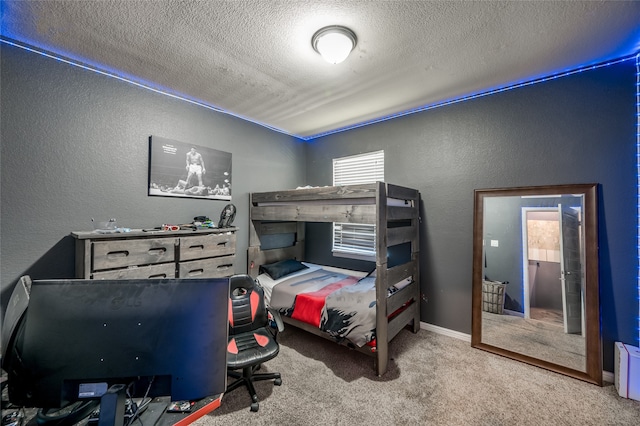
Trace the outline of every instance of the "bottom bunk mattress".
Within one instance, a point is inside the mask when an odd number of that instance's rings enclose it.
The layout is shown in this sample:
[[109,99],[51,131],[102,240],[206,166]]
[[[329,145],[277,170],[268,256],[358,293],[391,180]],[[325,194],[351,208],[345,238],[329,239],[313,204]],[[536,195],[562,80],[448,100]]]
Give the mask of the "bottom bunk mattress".
[[[376,298],[375,277],[361,272],[344,270],[288,260],[274,264],[277,268],[271,268],[272,264],[263,266],[257,280],[264,289],[266,301],[270,308],[279,312],[283,315],[314,326],[327,333],[339,342],[345,339],[359,347],[374,341],[376,322]],[[403,285],[399,282],[391,291]]]

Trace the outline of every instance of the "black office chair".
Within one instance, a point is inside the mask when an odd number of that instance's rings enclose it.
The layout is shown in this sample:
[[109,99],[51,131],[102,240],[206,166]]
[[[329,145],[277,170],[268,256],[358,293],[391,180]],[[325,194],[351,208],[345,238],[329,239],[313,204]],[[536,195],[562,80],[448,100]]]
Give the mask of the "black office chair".
[[[280,386],[282,382],[280,373],[268,373],[254,374],[263,363],[277,356],[279,350],[279,346],[269,325],[267,310],[265,305],[263,289],[248,275],[234,275],[230,279],[229,320],[229,335],[227,351],[227,370],[228,376],[238,379],[227,386],[226,393],[244,385],[248,389],[252,399],[251,411],[255,412],[259,410],[259,403],[253,382],[264,380],[274,380],[274,385]],[[243,370],[241,373],[235,370]]]

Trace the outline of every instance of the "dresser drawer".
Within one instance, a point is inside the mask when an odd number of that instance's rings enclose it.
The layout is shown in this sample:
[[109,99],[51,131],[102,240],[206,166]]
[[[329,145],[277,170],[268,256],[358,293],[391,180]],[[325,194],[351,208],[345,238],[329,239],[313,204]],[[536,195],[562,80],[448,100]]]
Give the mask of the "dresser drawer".
[[150,239],[102,241],[93,242],[93,263],[92,270],[95,271],[141,265],[147,265],[159,263],[175,262],[175,246],[177,242],[177,238],[165,238],[161,239]]
[[165,263],[167,264],[147,265],[149,266],[135,267],[97,272],[93,273],[93,279],[129,279],[170,278],[175,278],[175,263]]
[[235,255],[226,256],[178,263],[179,264],[179,278],[213,278],[226,277],[234,274],[234,265]]
[[200,236],[184,237],[180,237],[179,256],[180,261],[200,259],[217,256],[222,256],[235,253],[236,247],[236,237],[235,233],[225,233],[221,234],[211,234]]

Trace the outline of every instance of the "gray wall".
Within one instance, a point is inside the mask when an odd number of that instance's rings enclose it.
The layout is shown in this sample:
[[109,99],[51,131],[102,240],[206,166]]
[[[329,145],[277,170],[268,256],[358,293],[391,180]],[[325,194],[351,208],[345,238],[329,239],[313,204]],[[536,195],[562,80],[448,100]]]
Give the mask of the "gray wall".
[[148,138],[153,135],[232,153],[233,202],[238,208],[235,225],[239,226],[236,271],[246,273],[246,250],[248,243],[248,195],[250,191],[273,190],[297,186],[305,177],[305,146],[298,139],[277,133],[246,121],[187,103],[13,47],[1,44],[1,218],[0,264],[3,308],[13,287],[21,275],[29,274],[34,278],[74,277],[74,241],[69,235],[70,231],[91,230],[90,218],[116,218],[120,226],[135,228],[151,227],[166,223],[190,223],[196,215],[206,215],[217,221],[226,202],[222,201],[152,197],[147,196]]
[[426,322],[465,333],[471,332],[473,189],[575,183],[599,183],[599,228],[600,250],[599,256],[605,369],[613,371],[613,341],[620,340],[630,344],[637,344],[638,305],[636,232],[637,216],[636,159],[635,62],[631,59],[621,64],[584,72],[467,101],[320,138],[309,144],[307,184],[326,185],[331,183],[331,158],[385,149],[385,181],[417,188],[422,196],[421,265],[423,301],[421,319]]
[[[419,189],[422,197],[421,215],[422,321],[470,334],[473,201],[473,189],[482,188],[593,182],[600,183],[600,275],[606,369],[612,371],[612,342],[618,340],[637,345],[638,300],[637,295],[635,117],[635,67],[633,61],[471,100],[320,138],[306,144],[256,125],[11,47],[1,44],[1,230],[0,259],[3,306],[18,277],[26,272],[36,278],[73,277],[73,242],[68,235],[73,230],[90,230],[90,217],[116,217],[122,226],[143,227],[169,222],[189,222],[196,215],[218,216],[225,202],[147,197],[147,139],[151,134],[233,153],[233,202],[239,207],[236,223],[240,228],[236,271],[246,270],[248,192],[331,183],[332,158],[383,149],[386,157],[386,181]],[[331,244],[328,234],[321,244]]]
[[563,310],[561,281],[557,278],[561,275],[561,270],[560,263],[540,261],[535,262],[531,261],[532,278],[530,282],[531,286],[530,306],[538,308],[550,309],[559,311]]
[[[520,203],[520,197],[489,197],[484,200],[484,206],[483,237],[484,241],[483,256],[483,276],[490,280],[505,282],[509,283],[506,288],[507,295],[522,307],[523,303],[522,260],[522,227]],[[498,240],[498,247],[491,246],[491,240]],[[515,310],[512,306],[506,309]]]

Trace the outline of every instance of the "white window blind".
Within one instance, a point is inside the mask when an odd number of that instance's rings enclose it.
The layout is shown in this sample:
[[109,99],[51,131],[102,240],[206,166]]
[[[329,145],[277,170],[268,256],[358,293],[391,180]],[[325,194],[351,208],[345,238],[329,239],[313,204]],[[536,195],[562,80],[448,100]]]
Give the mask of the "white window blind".
[[384,150],[375,152],[334,159],[333,162],[333,186],[372,183],[379,181],[384,181]]
[[[369,153],[333,159],[333,186],[372,183],[378,181],[384,181],[384,150]],[[375,257],[376,244],[375,235],[375,225],[367,224],[333,223],[333,255],[370,260]]]

